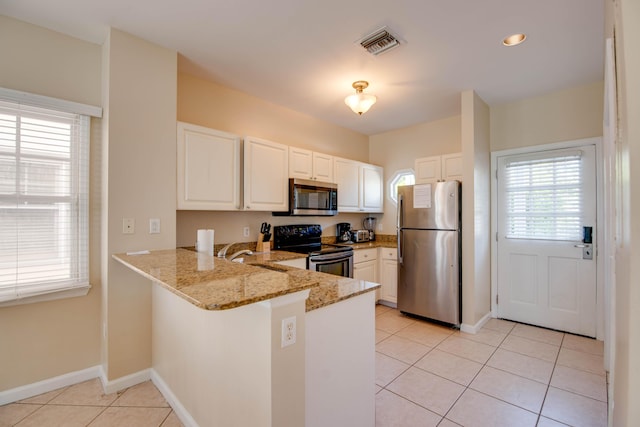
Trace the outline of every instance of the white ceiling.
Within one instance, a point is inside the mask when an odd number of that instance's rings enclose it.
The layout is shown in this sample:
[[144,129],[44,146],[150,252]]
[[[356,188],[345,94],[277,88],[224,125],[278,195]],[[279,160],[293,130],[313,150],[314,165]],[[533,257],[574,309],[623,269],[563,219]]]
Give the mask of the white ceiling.
[[[248,93],[271,102],[368,135],[460,114],[460,91],[474,89],[490,106],[602,80],[604,40],[604,0],[394,0],[232,0],[0,0],[0,13],[28,22],[101,44],[110,26],[179,52],[179,66],[181,70]],[[407,43],[377,57],[371,56],[355,42],[384,25]],[[357,80],[369,80],[370,86],[365,92],[378,95],[378,103],[362,116],[357,116],[344,103],[344,97],[354,92],[350,85]],[[500,44],[504,36],[523,31],[529,37],[521,46],[508,48]]]

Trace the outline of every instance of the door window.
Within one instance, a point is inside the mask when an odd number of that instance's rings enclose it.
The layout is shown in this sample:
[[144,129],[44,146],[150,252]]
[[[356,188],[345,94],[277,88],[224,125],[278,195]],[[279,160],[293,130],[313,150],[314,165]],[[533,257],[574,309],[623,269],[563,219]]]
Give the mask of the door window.
[[581,239],[581,215],[583,198],[582,189],[581,152],[573,150],[550,155],[532,156],[510,159],[505,166],[504,174],[506,238],[519,239],[534,239],[576,241]]

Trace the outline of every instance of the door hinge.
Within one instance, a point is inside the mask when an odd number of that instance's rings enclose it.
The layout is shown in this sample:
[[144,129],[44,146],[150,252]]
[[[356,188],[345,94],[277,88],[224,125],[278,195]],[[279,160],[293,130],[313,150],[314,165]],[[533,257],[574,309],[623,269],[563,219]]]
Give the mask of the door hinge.
[[495,177],[497,181],[498,178],[498,169],[496,169],[495,172]]
[[499,303],[499,295],[496,295],[496,305],[500,304]]
[[495,235],[496,242],[498,242],[498,232],[496,232]]

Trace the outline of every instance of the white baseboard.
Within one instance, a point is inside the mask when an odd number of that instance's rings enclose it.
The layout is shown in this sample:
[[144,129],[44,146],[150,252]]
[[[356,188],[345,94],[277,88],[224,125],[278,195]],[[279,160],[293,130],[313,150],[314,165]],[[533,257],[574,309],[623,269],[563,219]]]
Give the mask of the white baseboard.
[[186,409],[172,392],[169,387],[154,369],[151,369],[151,379],[154,384],[159,390],[185,427],[199,427],[197,423]]
[[40,381],[0,392],[0,405],[3,405],[25,399],[64,387],[72,385],[96,378],[101,378],[102,374],[102,367],[100,365],[65,374],[52,378]]
[[109,394],[118,392],[132,386],[142,383],[151,379],[151,369],[147,369],[110,381],[106,377],[105,371],[101,369],[101,376],[100,376],[105,394]]
[[475,334],[484,326],[492,316],[492,312],[489,312],[483,316],[476,324],[472,325],[465,324],[463,323],[460,328],[461,331],[466,333]]
[[99,365],[93,367],[22,386],[0,392],[0,406],[15,402],[49,392],[60,388],[74,385],[89,380],[97,378],[101,380],[105,394],[111,394],[146,381],[151,380],[167,401],[185,427],[199,427],[197,423],[154,369],[146,369],[111,381],[107,380],[103,367]]
[[380,300],[377,301],[378,304],[386,306],[392,308],[397,309],[397,303],[395,303],[380,299]]

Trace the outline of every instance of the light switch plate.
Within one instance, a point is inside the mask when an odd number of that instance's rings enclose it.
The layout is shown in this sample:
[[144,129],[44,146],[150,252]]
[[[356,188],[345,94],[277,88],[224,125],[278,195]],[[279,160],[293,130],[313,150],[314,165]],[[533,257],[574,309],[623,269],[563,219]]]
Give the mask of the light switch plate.
[[150,218],[149,221],[149,234],[159,234],[160,232],[160,219],[158,218]]

